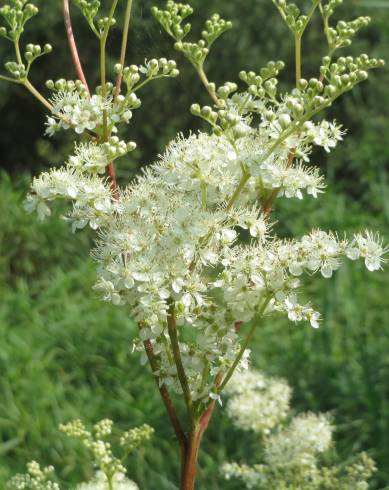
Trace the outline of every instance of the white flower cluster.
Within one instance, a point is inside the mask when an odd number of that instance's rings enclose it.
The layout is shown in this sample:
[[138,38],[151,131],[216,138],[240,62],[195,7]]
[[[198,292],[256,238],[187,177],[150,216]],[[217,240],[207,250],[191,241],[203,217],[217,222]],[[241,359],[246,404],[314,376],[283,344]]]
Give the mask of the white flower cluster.
[[222,467],[222,471],[224,476],[226,480],[237,479],[241,480],[243,482],[247,489],[251,489],[266,488],[265,486],[268,482],[266,477],[262,473],[262,469],[261,465],[257,465],[252,467],[244,464],[232,463],[225,463]]
[[245,430],[251,430],[262,435],[258,442],[260,446],[258,454],[263,462],[251,466],[234,462],[224,464],[222,468],[223,475],[227,480],[238,479],[249,489],[278,490],[292,488],[303,490],[318,490],[325,488],[336,490],[341,488],[354,489],[368,489],[368,481],[375,469],[374,462],[366,455],[362,453],[355,464],[348,465],[330,466],[323,464],[322,457],[332,445],[332,436],[333,428],[327,415],[308,413],[295,416],[285,425],[285,420],[289,413],[290,387],[283,381],[270,378],[255,370],[235,372],[226,391],[228,396],[227,413],[236,427]]
[[[108,480],[106,476],[103,472],[97,472],[94,478],[90,481],[81,484],[76,487],[75,486],[75,490],[107,490],[108,486]],[[139,487],[132,481],[126,478],[126,476],[122,473],[118,473],[113,476],[112,485],[114,490],[139,490]]]
[[[163,174],[164,178],[184,189],[188,190],[201,183],[210,195],[209,199],[211,203],[219,202],[231,196],[240,180],[242,166],[250,175],[245,193],[241,195],[239,202],[243,204],[248,201],[257,200],[260,196],[277,189],[280,196],[303,198],[303,191],[314,197],[323,192],[325,187],[324,181],[317,168],[301,164],[302,159],[309,163],[309,156],[314,140],[305,133],[303,129],[299,137],[294,136],[292,140],[269,154],[269,150],[274,142],[274,136],[269,127],[263,127],[256,130],[251,130],[245,137],[241,137],[233,144],[224,136],[217,137],[205,134],[193,135],[186,139],[179,138],[169,146],[163,158],[166,167],[159,170]],[[297,158],[295,163],[291,163],[290,150]],[[312,126],[319,132],[322,126]],[[208,161],[213,161],[211,166]]]
[[[93,255],[99,265],[99,278],[95,286],[104,300],[117,305],[130,304],[134,318],[140,325],[140,341],[150,340],[159,359],[158,378],[178,392],[182,389],[173,355],[167,323],[170,318],[181,329],[193,328],[192,340],[183,340],[179,333],[179,348],[193,399],[208,398],[215,390],[215,378],[231,366],[240,348],[236,322],[254,321],[265,304],[265,314],[280,311],[286,313],[291,321],[308,321],[317,329],[320,316],[310,305],[300,305],[295,291],[300,285],[299,275],[318,271],[327,279],[340,267],[342,257],[356,258],[364,257],[369,271],[380,268],[386,250],[378,236],[368,233],[356,235],[352,240],[340,240],[332,233],[316,230],[299,240],[281,240],[270,237],[270,228],[258,202],[258,194],[263,186],[263,177],[250,177],[245,188],[232,207],[227,205],[238,185],[242,165],[251,161],[254,169],[257,156],[262,152],[261,131],[256,135],[238,139],[235,146],[224,137],[201,134],[177,139],[162,158],[125,190],[120,192],[120,199],[114,199],[109,185],[90,169],[89,155],[103,151],[93,146],[78,146],[66,168],[51,171],[34,180],[31,193],[27,200],[28,210],[37,209],[42,218],[50,212],[46,203],[60,197],[73,201],[73,209],[67,216],[75,230],[88,224],[95,229],[99,228],[99,237]],[[236,245],[241,230],[248,230],[252,242],[245,245]],[[137,348],[144,349],[139,342]]]
[[269,436],[265,443],[265,462],[272,467],[291,468],[315,467],[317,463],[317,456],[329,449],[332,441],[332,427],[326,415],[309,413],[295,417],[287,428],[283,429]]
[[108,142],[100,145],[94,142],[84,143],[75,146],[75,155],[70,157],[69,161],[69,165],[79,172],[88,172],[94,174],[103,174],[106,170],[107,165],[118,158],[125,156],[128,152],[132,151],[136,148],[136,144],[132,142],[126,143],[115,136],[109,138]]
[[96,132],[103,126],[103,122],[105,117],[109,128],[109,133],[118,131],[116,125],[123,122],[128,124],[132,116],[132,109],[140,107],[140,101],[137,96],[133,93],[126,97],[120,95],[114,99],[112,95],[95,94],[90,96],[84,88],[75,88],[55,92],[50,100],[52,104],[52,116],[47,118],[46,129],[46,134],[50,136],[61,130],[65,130],[73,128],[77,134],[81,134],[87,131]]
[[114,211],[114,205],[112,201],[112,192],[107,182],[97,176],[90,175],[81,173],[73,169],[69,167],[43,173],[32,182],[31,191],[26,200],[25,207],[28,212],[37,211],[39,218],[43,219],[51,214],[48,203],[58,199],[74,202],[74,208],[68,219],[72,222],[73,230],[84,227],[89,223],[92,228],[96,229],[104,224]]
[[284,380],[264,376],[262,373],[252,370],[245,370],[247,371],[235,372],[226,388],[225,392],[228,396],[227,413],[236,427],[246,431],[252,431],[267,434],[284,420],[288,414],[291,395],[291,389]]

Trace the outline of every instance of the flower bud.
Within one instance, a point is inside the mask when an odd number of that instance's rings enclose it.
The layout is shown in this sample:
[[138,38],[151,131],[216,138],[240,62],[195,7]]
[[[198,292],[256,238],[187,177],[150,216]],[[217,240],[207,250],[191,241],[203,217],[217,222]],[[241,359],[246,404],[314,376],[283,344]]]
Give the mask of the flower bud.
[[291,123],[291,119],[289,115],[287,114],[281,114],[279,118],[279,122],[281,127],[283,130],[287,129],[290,125]]
[[192,114],[193,114],[197,116],[201,114],[201,109],[199,104],[192,104],[190,109]]

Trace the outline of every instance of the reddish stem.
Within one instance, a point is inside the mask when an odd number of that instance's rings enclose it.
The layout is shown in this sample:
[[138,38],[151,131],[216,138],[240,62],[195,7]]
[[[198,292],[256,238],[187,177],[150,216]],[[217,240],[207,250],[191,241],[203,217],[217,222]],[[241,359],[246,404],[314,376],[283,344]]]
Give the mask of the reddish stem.
[[119,200],[120,195],[119,193],[119,189],[116,178],[115,166],[114,166],[113,162],[109,162],[109,163],[106,169],[107,173],[110,178],[111,182],[111,186],[112,192],[114,199]]
[[178,441],[180,446],[182,468],[184,468],[185,464],[187,449],[188,445],[187,438],[184,432],[180,421],[177,415],[176,411],[165,384],[160,384],[159,377],[155,374],[159,368],[152,344],[150,340],[146,340],[144,343],[145,350],[159,391],[164,404],[167,411]]
[[198,456],[201,442],[204,434],[207,429],[215,407],[215,401],[213,401],[204,412],[200,419],[199,423],[190,434],[188,446],[186,453],[185,462],[182,474],[182,478],[180,490],[194,490],[197,473],[198,463]]
[[70,14],[69,4],[69,0],[63,0],[63,5],[64,19],[67,35],[69,45],[73,62],[77,75],[79,79],[84,85],[89,93],[90,93],[89,89],[79,56],[78,51],[73,32]]

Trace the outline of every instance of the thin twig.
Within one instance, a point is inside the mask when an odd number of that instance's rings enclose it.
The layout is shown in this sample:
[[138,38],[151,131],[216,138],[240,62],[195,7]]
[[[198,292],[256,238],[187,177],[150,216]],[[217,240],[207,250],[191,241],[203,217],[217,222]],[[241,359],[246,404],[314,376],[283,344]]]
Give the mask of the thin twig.
[[[102,93],[104,98],[106,94],[106,45],[112,21],[118,2],[118,0],[113,0],[109,13],[108,19],[100,39],[100,70]],[[114,162],[110,161],[107,166],[106,172],[110,178],[112,192],[114,199],[118,200],[120,195],[116,177],[116,172]],[[108,122],[107,111],[103,110],[103,141],[105,142],[109,139],[108,128]]]
[[267,296],[264,301],[260,309],[257,314],[253,320],[253,325],[252,325],[248,334],[243,342],[239,351],[232,365],[227,372],[223,380],[218,388],[218,393],[221,393],[224,388],[234,373],[242,358],[249,344],[252,339],[257,326],[257,321],[262,318],[267,307],[271,299],[271,296]]
[[73,32],[70,13],[69,4],[69,0],[63,0],[63,5],[64,19],[68,41],[70,49],[73,62],[77,75],[80,80],[84,85],[88,92],[90,93],[89,89],[79,56],[78,51]]
[[[132,0],[128,0],[125,15],[122,40],[120,57],[119,64],[124,67],[126,56],[128,39],[129,27],[131,18],[132,4]],[[120,94],[122,81],[122,72],[121,70],[117,77],[114,97],[115,99]]]
[[205,88],[215,104],[216,105],[220,107],[222,103],[220,99],[216,96],[215,92],[210,88],[210,83],[205,72],[203,67],[199,68],[195,68]]

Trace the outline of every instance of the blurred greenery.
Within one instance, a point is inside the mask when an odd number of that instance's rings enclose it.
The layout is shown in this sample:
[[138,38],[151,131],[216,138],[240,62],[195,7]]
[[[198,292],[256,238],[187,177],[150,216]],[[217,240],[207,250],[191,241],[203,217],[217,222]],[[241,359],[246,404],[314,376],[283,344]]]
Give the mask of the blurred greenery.
[[[0,83],[0,166],[7,170],[0,178],[0,489],[8,477],[21,469],[31,459],[58,466],[61,479],[67,484],[88,477],[92,467],[80,457],[80,448],[58,433],[57,424],[78,416],[92,422],[108,416],[124,428],[147,422],[157,429],[152,443],[129,463],[129,472],[143,490],[176,490],[178,459],[174,440],[148,369],[140,365],[139,355],[131,353],[131,339],[136,332],[128,311],[100,303],[91,289],[94,279],[94,264],[87,257],[92,238],[87,232],[71,236],[60,215],[43,224],[25,213],[21,204],[32,174],[63,162],[70,147],[69,135],[49,139],[41,137],[45,113],[18,87]],[[367,449],[380,466],[373,488],[381,488],[389,483],[389,333],[388,272],[371,275],[358,264],[350,263],[330,281],[308,279],[308,288],[325,320],[318,332],[306,326],[294,326],[281,319],[266,323],[259,329],[254,349],[255,364],[269,373],[285,376],[294,388],[294,405],[298,411],[332,411],[338,427],[337,438],[339,458],[347,461],[354,452]],[[366,227],[379,230],[389,240],[388,144],[389,71],[384,68],[330,111],[351,133],[330,157],[318,152],[317,160],[327,175],[329,191],[317,201],[280,200],[277,205],[278,233],[301,235],[314,226],[352,231]],[[149,14],[151,1],[136,2],[130,41],[130,62],[141,63],[147,58],[165,56],[177,58],[182,74],[178,80],[165,80],[144,90],[144,107],[135,113],[127,138],[137,141],[140,149],[118,168],[123,182],[154,158],[178,131],[187,132],[201,127],[187,110],[193,101],[206,102],[206,97],[190,68],[186,66]],[[224,36],[207,66],[210,78],[219,82],[236,79],[240,69],[257,69],[269,59],[285,59],[288,63],[283,79],[285,85],[293,81],[292,42],[270,0],[236,2],[192,0],[201,16],[193,19],[193,30],[199,33],[201,21],[215,10],[234,21],[235,29]],[[198,490],[233,489],[218,474],[218,465],[227,460],[250,461],[252,439],[234,431],[220,408],[204,440]],[[33,74],[35,84],[42,86],[45,79],[72,75],[62,23],[60,2],[39,1],[43,13],[27,27],[28,41],[52,42],[56,49],[55,54],[43,60]],[[375,20],[349,52],[366,52],[389,59],[389,2],[348,1],[341,10],[342,16],[371,15]],[[304,72],[309,77],[317,72],[318,59],[325,51],[318,20],[314,22],[306,37]],[[73,20],[89,79],[96,79],[93,38],[75,9]],[[0,44],[0,62],[8,58],[8,48],[3,40]],[[118,53],[119,34],[114,35],[110,45],[111,53]]]

